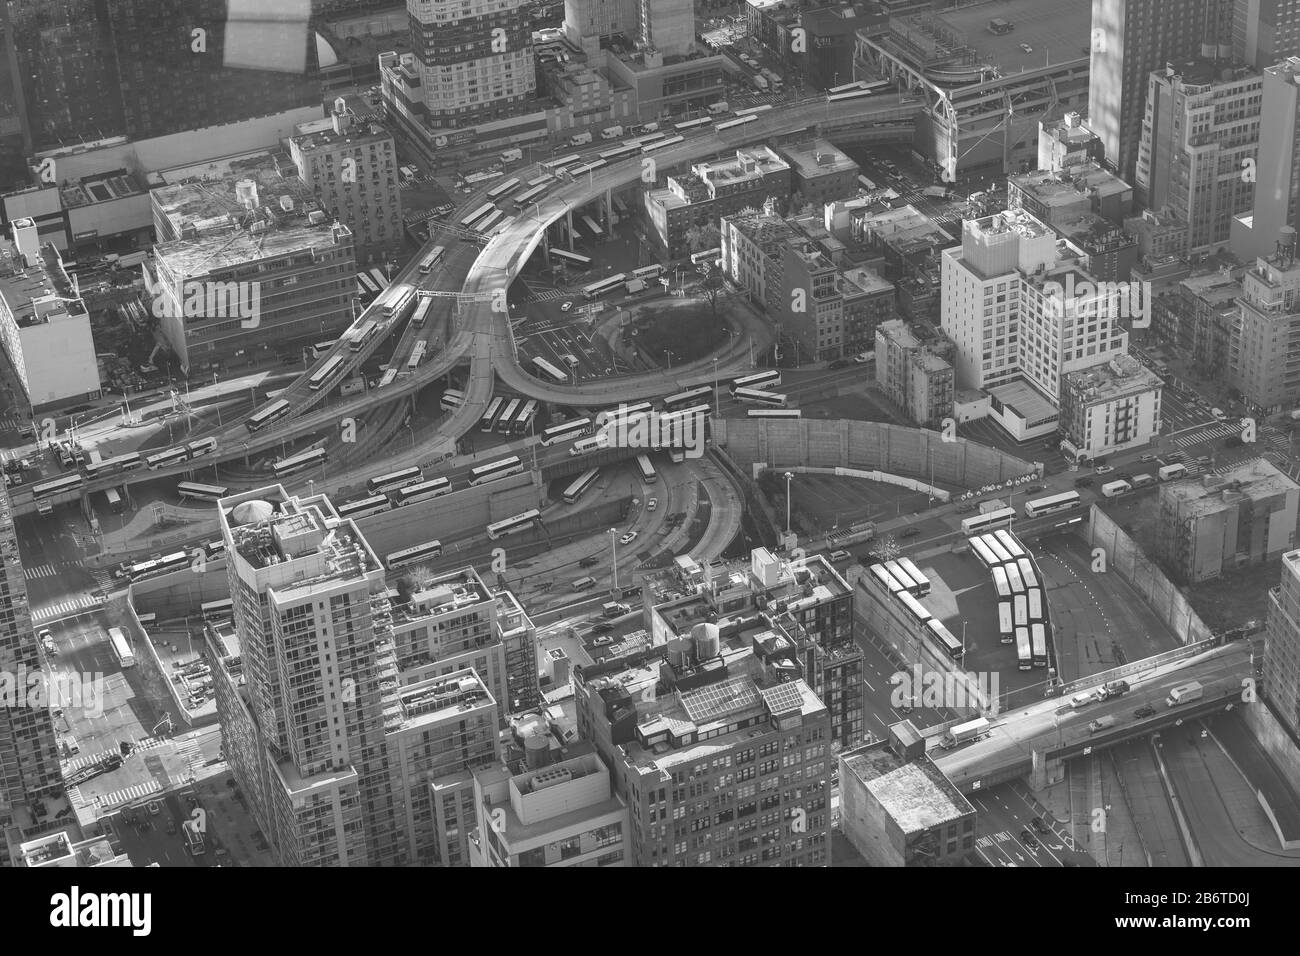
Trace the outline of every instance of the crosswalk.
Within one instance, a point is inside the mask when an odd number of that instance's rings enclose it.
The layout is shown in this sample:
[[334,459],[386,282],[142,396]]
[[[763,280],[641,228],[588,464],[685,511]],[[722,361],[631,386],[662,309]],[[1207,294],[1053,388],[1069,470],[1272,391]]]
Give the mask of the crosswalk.
[[136,801],[161,792],[163,788],[157,781],[151,780],[95,797],[94,802],[102,808],[111,808]]
[[26,580],[33,580],[58,577],[64,570],[80,566],[71,562],[62,562],[58,564],[47,564],[24,568],[24,576]]
[[[100,762],[110,754],[114,754],[120,752],[115,747],[92,754],[81,754],[67,761],[60,761],[63,774],[67,776],[84,767]],[[134,742],[133,754],[139,752],[153,749],[162,745],[167,742],[167,738],[151,737]],[[178,753],[191,757],[197,745],[196,739],[184,743],[178,749]]]
[[1176,436],[1173,440],[1175,444],[1183,448],[1189,448],[1227,436],[1234,433],[1240,433],[1240,426],[1235,423],[1221,423],[1189,435]]
[[541,302],[550,301],[557,299],[565,298],[567,294],[563,291],[551,289],[553,290],[544,290],[540,292],[534,292],[532,296],[533,301]]
[[101,606],[101,598],[83,595],[76,598],[34,610],[32,614],[33,623],[41,623],[71,615],[80,611]]

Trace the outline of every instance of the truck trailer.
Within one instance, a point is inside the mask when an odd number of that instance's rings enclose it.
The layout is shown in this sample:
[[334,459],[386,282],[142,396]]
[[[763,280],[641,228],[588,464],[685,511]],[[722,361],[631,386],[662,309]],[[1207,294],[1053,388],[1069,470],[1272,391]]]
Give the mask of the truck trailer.
[[941,738],[940,746],[946,749],[950,749],[962,743],[980,738],[987,733],[990,723],[986,718],[978,718],[973,720],[952,726]]
[[1203,686],[1198,682],[1193,681],[1172,688],[1166,700],[1167,706],[1171,708],[1189,702],[1199,700],[1203,695]]

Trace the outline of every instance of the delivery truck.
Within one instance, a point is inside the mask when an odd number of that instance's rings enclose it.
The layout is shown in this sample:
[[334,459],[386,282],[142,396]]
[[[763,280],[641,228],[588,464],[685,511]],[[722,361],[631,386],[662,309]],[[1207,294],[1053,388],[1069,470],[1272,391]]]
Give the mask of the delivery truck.
[[601,138],[605,140],[611,140],[619,137],[623,135],[624,129],[620,124],[601,130]]
[[1104,497],[1111,498],[1124,494],[1132,490],[1132,486],[1128,481],[1122,480],[1115,480],[1102,485],[1100,490]]
[[1168,481],[1175,480],[1185,475],[1188,472],[1186,466],[1180,463],[1175,463],[1162,466],[1158,470],[1158,476],[1161,481]]
[[1156,484],[1157,479],[1149,474],[1144,473],[1134,475],[1132,481],[1133,488],[1142,488]]
[[939,745],[947,750],[969,741],[977,739],[987,734],[990,723],[986,718],[978,718],[973,720],[952,726],[941,738]]
[[522,159],[523,155],[522,149],[518,148],[512,148],[503,151],[500,155],[500,160],[504,165]]
[[589,132],[584,132],[572,136],[569,141],[570,146],[580,146],[592,143],[592,134]]
[[730,108],[728,102],[724,101],[720,101],[711,104],[707,107],[711,115],[719,115],[728,112]]
[[1090,733],[1095,734],[1100,732],[1115,725],[1117,721],[1116,717],[1112,715],[1106,715],[1090,722],[1088,729]]
[[626,294],[631,295],[644,291],[646,287],[644,280],[638,278],[634,278],[625,282]]
[[1175,687],[1171,689],[1166,701],[1167,706],[1171,708],[1189,702],[1199,700],[1203,695],[1203,686],[1198,682],[1193,681]]

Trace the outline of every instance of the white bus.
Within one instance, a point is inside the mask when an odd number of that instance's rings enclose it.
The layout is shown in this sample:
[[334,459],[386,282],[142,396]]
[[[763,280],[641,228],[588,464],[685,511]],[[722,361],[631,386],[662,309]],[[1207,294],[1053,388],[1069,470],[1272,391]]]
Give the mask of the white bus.
[[480,421],[480,429],[482,433],[491,433],[494,429],[495,423],[505,401],[503,397],[497,396],[492,399]]
[[521,184],[519,179],[515,178],[510,178],[487,191],[487,197],[493,201],[497,201],[518,189]]
[[1071,491],[1026,502],[1025,513],[1027,517],[1035,517],[1067,511],[1080,506],[1082,502],[1080,494],[1076,491]]
[[1041,623],[1045,621],[1043,599],[1041,590],[1037,588],[1028,589],[1028,611],[1030,623]]
[[736,116],[747,116],[772,109],[772,104],[763,104],[763,105],[746,108],[733,111]]
[[905,590],[901,590],[896,596],[915,620],[922,624],[926,624],[932,619],[932,615],[918,600]]
[[523,193],[512,198],[517,207],[521,207],[536,201],[549,187],[549,183],[543,183],[531,187]]
[[189,499],[208,501],[216,501],[228,495],[229,489],[225,487],[188,482],[180,482],[177,487],[177,492],[182,500]]
[[551,255],[567,265],[571,265],[583,269],[589,269],[592,264],[592,260],[588,257],[561,249],[551,249]]
[[633,277],[645,280],[656,279],[662,276],[665,272],[663,265],[657,263],[635,269],[629,274]]
[[1014,621],[1011,601],[1000,601],[998,605],[1000,643],[1009,644],[1014,643]]
[[447,477],[439,477],[398,488],[391,493],[395,507],[400,507],[434,498],[449,493],[452,489],[452,482]]
[[582,158],[577,154],[572,154],[566,156],[552,159],[541,163],[540,166],[544,169],[554,171],[571,163],[579,161]]
[[412,325],[416,328],[423,328],[428,316],[432,309],[433,302],[433,298],[428,296],[421,297],[411,320]]
[[175,447],[153,455],[148,456],[145,460],[147,467],[151,470],[156,470],[186,461],[189,457],[188,450],[183,447]]
[[523,473],[524,469],[521,461],[516,455],[508,458],[472,469],[470,485],[479,485],[506,477]]
[[373,477],[367,480],[367,490],[372,496],[388,492],[423,481],[423,474],[419,467],[412,466],[407,468]]
[[228,598],[201,603],[201,616],[206,621],[233,617],[233,600]]
[[781,372],[776,369],[772,369],[731,380],[728,386],[733,395],[738,389],[748,389],[752,390],[759,389],[765,390],[782,384]]
[[1045,624],[1040,623],[1033,623],[1031,628],[1033,655],[1033,667],[1046,667],[1048,663],[1048,656]]
[[1017,665],[1019,670],[1028,671],[1032,669],[1033,663],[1033,656],[1030,632],[1028,627],[1016,627],[1015,632],[1015,641],[1017,649]]
[[683,142],[685,138],[681,135],[677,135],[649,143],[643,144],[641,148],[642,153],[648,153],[663,148],[671,147]]
[[740,388],[732,390],[732,397],[737,401],[781,407],[786,405],[787,399],[785,395],[752,388]]
[[625,273],[619,273],[604,279],[590,284],[582,289],[582,295],[589,300],[614,290],[626,281],[627,277]]
[[440,398],[440,406],[443,411],[454,411],[462,406],[465,402],[466,396],[463,390],[453,388],[449,388],[444,390]]
[[873,95],[874,91],[869,89],[862,88],[845,92],[830,94],[827,95],[827,103],[867,97]]
[[932,618],[926,622],[926,626],[930,629],[933,635],[937,638],[944,649],[954,660],[960,660],[964,655],[964,647],[961,641],[954,635],[937,619]]
[[1026,552],[1012,533],[1006,529],[999,529],[994,532],[994,535],[997,539],[1014,559],[1018,560],[1026,556]]
[[531,399],[525,399],[511,424],[513,434],[521,435],[528,432],[536,416],[538,408],[538,401]]
[[758,117],[752,114],[747,114],[718,124],[715,128],[718,132],[732,129],[753,122],[757,121]]
[[370,340],[378,331],[378,323],[373,320],[366,320],[353,331],[350,337],[350,350],[354,352],[360,352]]
[[574,504],[595,484],[599,477],[600,468],[592,468],[585,472],[564,489],[562,496],[566,504]]
[[1023,580],[1015,563],[1009,563],[1005,565],[1005,569],[1009,585],[1013,595],[1021,595],[1026,593],[1027,589]]
[[531,509],[515,516],[489,525],[485,528],[489,539],[496,540],[503,536],[517,533],[531,528],[540,520],[540,512],[536,509]]
[[1028,615],[1028,603],[1026,595],[1022,594],[1016,594],[1013,600],[1014,612],[1014,619],[1016,627],[1023,627],[1028,626],[1029,622]]
[[916,597],[923,597],[930,593],[931,583],[927,576],[923,573],[911,558],[903,556],[897,559],[899,565],[915,583],[916,588],[913,592]]
[[654,483],[657,479],[657,475],[648,454],[641,454],[636,457],[636,466],[644,483]]
[[1001,599],[1010,599],[1013,595],[1005,568],[1000,566],[992,566],[992,574],[997,596]]
[[418,340],[415,344],[409,357],[407,363],[407,372],[414,372],[418,367],[424,356],[427,346],[426,340]]
[[435,540],[395,552],[386,556],[385,563],[390,571],[439,557],[442,553],[442,547],[439,541]]
[[976,536],[969,539],[970,548],[980,562],[988,569],[992,570],[996,581],[999,568],[997,558],[980,537]]
[[707,402],[711,398],[712,388],[708,386],[700,386],[666,397],[663,401],[663,411],[673,411],[688,406],[695,405],[703,401]]
[[918,587],[906,570],[904,570],[896,559],[885,562],[885,568],[896,581],[902,586],[904,591],[915,596],[915,592]]
[[1010,527],[1011,522],[1017,513],[1011,508],[1003,508],[967,518],[962,520],[961,527],[962,532],[969,536],[983,533],[998,526]]
[[891,594],[899,594],[903,592],[903,586],[888,570],[883,564],[872,564],[869,568],[870,572],[881,586]]
[[610,424],[627,419],[636,419],[640,416],[644,416],[652,410],[652,405],[649,401],[631,404],[622,404],[603,412],[605,423]]
[[546,377],[558,383],[564,384],[569,382],[569,377],[552,363],[539,356],[532,359],[533,365]]
[[378,286],[367,272],[357,272],[356,277],[358,285],[365,294],[372,297],[378,294],[380,290]]
[[426,275],[430,273],[435,265],[441,260],[445,252],[445,247],[441,246],[436,246],[427,254],[421,259],[419,269],[420,273]]
[[217,439],[209,437],[190,442],[186,447],[188,457],[192,460],[198,458],[216,451],[217,447]]
[[[721,253],[720,246],[715,248],[696,253],[690,256],[690,260],[693,265],[699,265],[703,263],[713,263],[720,257]],[[779,385],[779,376],[777,382]]]
[[477,223],[474,227],[475,230],[482,233],[488,233],[501,221],[504,216],[504,211],[495,208],[489,215]]
[[397,376],[399,370],[395,367],[391,367],[385,370],[376,387],[383,388],[393,383]]
[[582,438],[575,442],[569,452],[570,456],[576,457],[603,449],[608,447],[609,437],[602,432],[587,438]]
[[369,274],[380,292],[386,289],[390,283],[383,270],[377,267],[373,267],[369,270]]
[[133,652],[130,644],[124,632],[120,628],[114,627],[109,629],[108,635],[111,649],[115,660],[122,669],[133,667],[135,663]]
[[335,507],[340,518],[362,518],[388,511],[392,507],[389,499],[384,495],[376,495],[350,502],[349,501]]
[[713,120],[711,116],[705,116],[692,120],[690,120],[675,124],[674,129],[679,132],[694,130],[712,124]]
[[124,503],[121,496],[115,488],[109,487],[104,492],[106,501],[109,508],[113,513],[121,513],[124,509]]
[[510,434],[512,430],[512,420],[517,413],[521,405],[522,399],[514,398],[509,400],[507,404],[496,422],[496,432],[504,434]]
[[551,426],[542,432],[541,443],[545,447],[570,438],[579,438],[587,434],[593,425],[588,418],[581,418]]
[[460,219],[458,224],[463,228],[468,229],[474,223],[485,216],[495,208],[494,203],[488,202],[479,207]]
[[328,459],[327,451],[321,446],[281,460],[274,463],[273,470],[275,477],[283,478],[318,464],[323,466]]
[[1005,564],[1011,560],[1011,556],[992,533],[986,533],[980,536],[983,542],[995,556],[999,564]]
[[326,362],[323,366],[310,376],[309,383],[309,388],[314,391],[322,389],[326,382],[338,372],[343,362],[342,356],[336,354]]
[[584,215],[580,218],[582,223],[597,241],[604,237],[604,230],[598,223],[589,216]]
[[1036,588],[1040,585],[1032,563],[1027,556],[1018,559],[1017,564],[1018,568],[1027,588]]
[[290,410],[290,403],[284,399],[278,399],[254,413],[246,420],[245,425],[250,432],[254,432],[288,414]]
[[640,153],[640,145],[635,143],[626,143],[612,149],[604,151],[598,154],[601,159],[607,161],[623,158],[634,153]]
[[864,89],[867,85],[865,81],[860,80],[827,89],[827,93],[831,95],[848,92],[855,90]]
[[748,418],[767,418],[796,419],[801,418],[801,411],[797,409],[758,408],[756,409],[748,409],[746,413]]

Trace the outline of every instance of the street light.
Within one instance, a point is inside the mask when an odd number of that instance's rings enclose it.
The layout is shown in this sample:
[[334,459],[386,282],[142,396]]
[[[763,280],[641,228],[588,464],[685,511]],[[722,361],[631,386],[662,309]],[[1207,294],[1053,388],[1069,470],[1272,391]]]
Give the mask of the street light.
[[714,383],[715,413],[715,418],[720,418],[720,404],[718,374],[718,359],[715,355],[712,360],[714,369]]
[[791,532],[791,482],[794,476],[792,472],[786,472],[784,476],[786,483],[787,511],[787,523],[786,532],[788,536]]
[[617,528],[610,528],[608,532],[611,539],[612,565],[612,576],[613,580],[612,589],[614,592],[618,592],[617,573],[617,558],[616,554],[617,540]]

